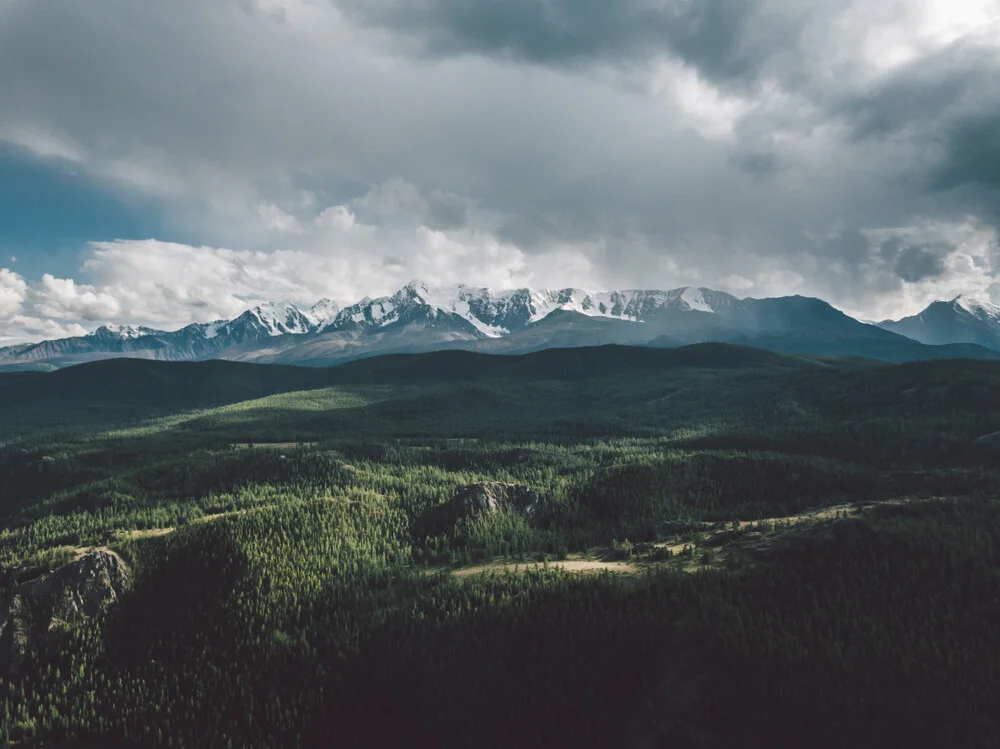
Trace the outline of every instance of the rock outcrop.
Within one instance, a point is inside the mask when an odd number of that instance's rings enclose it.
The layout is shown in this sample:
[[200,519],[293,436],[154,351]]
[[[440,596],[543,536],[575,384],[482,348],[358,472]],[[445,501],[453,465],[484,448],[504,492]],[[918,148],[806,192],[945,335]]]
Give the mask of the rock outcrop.
[[25,619],[23,601],[13,591],[0,591],[0,674],[16,672],[24,656],[27,643],[27,623]]
[[15,672],[31,646],[43,640],[49,631],[60,626],[69,625],[100,615],[112,604],[119,600],[129,584],[129,570],[121,558],[113,551],[106,549],[97,549],[48,574],[23,582],[18,586],[0,592],[0,673]]
[[485,516],[497,512],[515,512],[534,522],[545,522],[543,516],[551,505],[549,497],[526,486],[492,481],[483,481],[463,487],[448,501],[430,509],[415,521],[412,531],[416,538],[451,533],[460,519]]
[[519,512],[530,519],[534,518],[547,502],[544,495],[526,486],[498,482],[486,481],[464,487],[452,500],[461,514],[467,516],[476,516],[503,510]]

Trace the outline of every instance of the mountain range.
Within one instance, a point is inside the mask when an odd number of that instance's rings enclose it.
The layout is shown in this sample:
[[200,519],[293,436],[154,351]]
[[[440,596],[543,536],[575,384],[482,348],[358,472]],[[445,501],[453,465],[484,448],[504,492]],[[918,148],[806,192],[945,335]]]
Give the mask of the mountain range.
[[667,347],[710,341],[729,342],[789,353],[859,356],[894,361],[945,358],[1000,359],[1000,306],[960,297],[948,302],[935,302],[917,316],[874,324],[858,321],[819,299],[799,296],[745,300],[706,288],[685,287],[669,290],[633,290],[590,292],[577,289],[499,291],[462,285],[439,287],[415,280],[388,297],[366,298],[345,308],[326,298],[307,308],[284,302],[257,305],[233,319],[193,324],[174,331],[128,326],[102,326],[89,335],[0,348],[0,369],[52,369],[98,359],[122,357],[178,361],[215,359],[322,366],[378,354],[460,349],[492,353],[522,353],[554,347],[590,346],[610,343]]

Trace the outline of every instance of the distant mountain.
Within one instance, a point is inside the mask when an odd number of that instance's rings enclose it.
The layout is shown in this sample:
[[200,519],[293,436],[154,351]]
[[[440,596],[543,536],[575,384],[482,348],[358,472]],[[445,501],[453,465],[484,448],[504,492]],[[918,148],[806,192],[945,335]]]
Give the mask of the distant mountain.
[[888,320],[878,323],[880,327],[926,344],[936,345],[962,343],[975,344],[1000,351],[1000,306],[984,300],[979,300],[962,295],[948,301],[935,301],[918,314],[895,321]]
[[121,326],[101,326],[88,335],[21,345],[0,349],[0,366],[6,369],[25,368],[51,368],[107,358],[125,357],[175,361],[192,361],[219,358],[240,358],[232,355],[252,350],[277,337],[313,333],[335,317],[340,308],[325,298],[309,309],[303,310],[292,304],[267,303],[253,307],[232,320],[220,320],[210,323],[195,323],[175,331],[163,331],[143,327]]
[[438,288],[415,280],[389,296],[365,299],[342,308],[327,298],[306,309],[290,303],[267,303],[250,308],[234,319],[192,324],[172,332],[129,326],[103,326],[88,335],[0,349],[0,369],[50,369],[93,360],[122,357],[178,361],[215,359],[319,366],[388,353],[416,353],[447,349],[516,354],[545,349],[615,344],[673,347],[712,340],[793,353],[851,355],[898,361],[938,358],[1000,358],[981,345],[1000,348],[1000,339],[985,334],[1000,316],[1000,308],[951,302],[970,322],[951,325],[980,326],[979,338],[944,333],[930,341],[891,328],[908,322],[874,325],[858,321],[819,299],[797,296],[763,299],[742,298],[705,288],[685,287],[669,290],[629,290],[590,292],[578,289],[499,291],[462,285]]

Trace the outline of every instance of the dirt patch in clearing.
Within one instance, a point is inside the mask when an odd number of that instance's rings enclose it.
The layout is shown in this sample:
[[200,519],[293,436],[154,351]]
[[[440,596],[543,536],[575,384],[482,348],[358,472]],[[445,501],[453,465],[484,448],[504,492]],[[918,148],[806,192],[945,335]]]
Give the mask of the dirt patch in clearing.
[[313,447],[318,443],[312,442],[252,442],[248,443],[231,443],[230,448],[241,450],[250,449],[283,449],[306,448]]
[[121,539],[138,539],[164,536],[174,532],[177,528],[171,527],[135,530],[121,530],[116,532],[116,536]]
[[452,575],[458,577],[466,577],[486,573],[521,573],[549,569],[558,569],[568,572],[584,574],[597,574],[605,571],[620,574],[637,574],[640,570],[638,566],[630,563],[583,559],[551,561],[546,564],[541,562],[523,562],[493,563],[460,568],[456,569],[449,569]]

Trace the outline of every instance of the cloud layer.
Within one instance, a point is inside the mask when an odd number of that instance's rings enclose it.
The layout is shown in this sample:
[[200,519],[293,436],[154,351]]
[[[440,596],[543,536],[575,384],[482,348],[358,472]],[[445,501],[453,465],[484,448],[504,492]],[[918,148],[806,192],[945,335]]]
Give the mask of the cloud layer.
[[[259,299],[357,298],[390,290],[413,277],[501,286],[669,287],[696,283],[750,295],[816,294],[855,314],[875,319],[911,313],[933,299],[964,292],[989,295],[999,271],[1000,171],[1000,0],[904,2],[753,0],[735,5],[717,0],[335,0],[182,0],[164,5],[105,0],[70,5],[53,0],[9,0],[0,11],[0,142],[45,165],[69,165],[103,188],[157,202],[169,230],[150,239],[93,237],[78,266],[31,278],[0,270],[0,332],[21,340],[116,320],[165,327],[234,314]],[[171,243],[170,229],[198,245]]]

